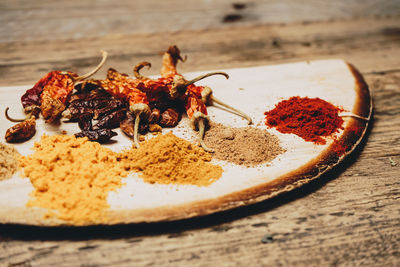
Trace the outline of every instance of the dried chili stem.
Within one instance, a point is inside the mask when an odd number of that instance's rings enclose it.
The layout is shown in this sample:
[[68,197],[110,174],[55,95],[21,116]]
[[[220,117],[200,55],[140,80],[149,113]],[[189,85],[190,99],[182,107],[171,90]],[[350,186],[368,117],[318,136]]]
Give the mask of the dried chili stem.
[[198,81],[208,77],[216,75],[220,75],[225,76],[226,79],[229,79],[229,75],[227,73],[223,72],[210,72],[212,73],[207,73],[203,75],[197,77],[189,81],[186,81],[182,86],[186,87]]
[[137,79],[143,80],[144,79],[148,79],[148,78],[140,74],[139,72],[143,67],[147,67],[149,70],[151,67],[151,63],[147,62],[142,62],[138,64],[134,67],[133,71],[134,75]]
[[369,118],[365,117],[349,112],[343,112],[341,113],[337,116],[342,117],[351,117],[359,119],[366,121],[368,121],[371,119],[368,117]]
[[137,113],[135,118],[134,129],[134,136],[133,136],[135,147],[138,148],[140,147],[138,138],[139,130],[138,132],[140,120],[140,113]]
[[212,95],[210,97],[211,103],[215,102],[216,103],[222,106],[231,110],[237,114],[238,115],[247,120],[249,125],[253,124],[252,123],[252,120],[250,116],[249,116],[243,112],[227,104],[216,98]]
[[8,114],[9,107],[8,106],[5,110],[5,115],[6,119],[12,122],[22,122],[27,120],[31,118],[32,114],[31,112],[27,114],[25,118],[23,119],[17,119],[11,118]]
[[150,115],[150,109],[148,105],[143,103],[135,103],[137,104],[130,105],[129,110],[135,115],[134,130],[133,136],[134,142],[136,148],[139,148],[139,142],[138,138],[139,132],[139,128],[140,120],[141,116],[145,118],[143,119],[147,119]]
[[73,81],[77,82],[88,78],[96,73],[104,64],[107,58],[107,54],[108,55],[106,51],[101,50],[102,55],[102,59],[100,63],[91,71],[83,75],[73,79],[75,80]]
[[212,72],[197,77],[193,79],[188,81],[184,79],[181,75],[175,75],[174,80],[172,87],[170,91],[170,95],[174,98],[175,98],[182,95],[186,92],[188,86],[198,81],[211,76],[216,75],[221,75],[225,76],[225,78],[229,79],[229,75],[223,72]]
[[199,136],[199,142],[202,148],[207,152],[213,153],[214,151],[214,150],[210,148],[206,145],[204,141],[205,129],[205,118],[199,118],[198,122]]
[[39,115],[40,111],[40,107],[36,106],[31,106],[30,105],[29,110],[26,110],[27,112],[26,118],[22,119],[17,119],[11,118],[8,114],[9,107],[8,106],[5,110],[5,115],[6,119],[12,122],[22,122],[27,120],[31,118],[31,116],[34,116],[36,119]]
[[30,114],[28,114],[26,118],[22,119],[15,119],[11,118],[8,114],[9,107],[6,107],[5,112],[5,116],[7,119],[8,120],[12,122],[22,122],[30,118]]

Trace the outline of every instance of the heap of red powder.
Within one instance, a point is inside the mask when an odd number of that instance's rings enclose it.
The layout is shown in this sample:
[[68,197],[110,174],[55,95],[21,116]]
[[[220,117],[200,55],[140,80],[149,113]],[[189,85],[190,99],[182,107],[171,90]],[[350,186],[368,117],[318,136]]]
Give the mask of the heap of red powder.
[[317,144],[325,144],[326,142],[325,138],[342,129],[343,119],[337,115],[342,110],[330,103],[319,98],[312,98],[295,96],[280,102],[272,110],[265,112],[266,118],[265,124],[269,127],[275,127],[279,132],[284,133],[296,134],[306,141],[311,141]]

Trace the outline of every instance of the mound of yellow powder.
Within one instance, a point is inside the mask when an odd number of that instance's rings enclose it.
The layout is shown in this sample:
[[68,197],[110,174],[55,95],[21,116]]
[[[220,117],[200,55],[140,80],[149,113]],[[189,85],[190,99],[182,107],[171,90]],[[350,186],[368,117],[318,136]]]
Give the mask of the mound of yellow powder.
[[126,169],[141,172],[141,176],[145,182],[163,184],[188,184],[200,186],[205,186],[209,185],[222,176],[223,171],[221,167],[210,163],[211,155],[199,147],[183,139],[177,137],[171,133],[164,134],[141,143],[140,149],[133,149],[122,152],[122,159]]
[[107,222],[106,212],[109,207],[107,200],[108,193],[122,187],[121,178],[127,176],[130,171],[140,172],[143,180],[150,183],[171,184],[188,184],[200,186],[207,186],[222,176],[222,167],[210,163],[211,155],[207,153],[201,148],[168,132],[168,134],[160,135],[142,143],[139,149],[134,148],[118,153],[102,146],[96,142],[91,142],[84,138],[76,138],[72,136],[61,135],[49,136],[44,135],[39,142],[36,142],[33,148],[35,152],[31,155],[20,158],[20,165],[24,168],[23,172],[25,176],[29,177],[34,189],[32,193],[33,198],[28,202],[28,206],[36,206],[48,209],[47,217],[56,217],[63,220],[69,221],[77,225]]
[[88,223],[105,221],[105,210],[110,207],[107,202],[108,192],[121,187],[121,178],[129,174],[124,170],[117,154],[95,142],[91,142],[84,138],[63,135],[49,136],[44,135],[39,142],[34,143],[34,154],[20,158],[20,164],[24,169],[24,175],[28,177],[35,189],[32,193],[33,198],[27,206],[36,206],[49,209],[48,217],[55,216],[61,219],[72,222],[78,225]]

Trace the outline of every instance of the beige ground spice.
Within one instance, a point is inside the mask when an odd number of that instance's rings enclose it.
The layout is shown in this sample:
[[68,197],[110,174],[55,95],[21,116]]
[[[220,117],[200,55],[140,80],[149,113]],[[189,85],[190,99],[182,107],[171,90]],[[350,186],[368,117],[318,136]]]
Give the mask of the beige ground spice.
[[210,128],[205,135],[205,143],[211,148],[215,149],[214,157],[218,159],[249,167],[264,163],[270,162],[280,154],[284,153],[285,149],[280,146],[280,142],[278,138],[264,130],[252,127],[234,128],[215,123],[211,123]]
[[106,148],[95,142],[91,142],[84,138],[76,138],[72,136],[61,135],[49,136],[44,135],[39,142],[35,142],[33,154],[20,159],[21,167],[24,167],[24,175],[28,177],[35,189],[32,193],[33,198],[27,206],[37,206],[51,210],[46,216],[51,217],[55,216],[61,219],[73,222],[78,225],[93,222],[106,222],[105,211],[109,206],[107,202],[108,193],[122,186],[121,178],[128,174],[123,168],[118,154]]
[[17,171],[18,167],[18,160],[19,154],[18,152],[13,146],[0,143],[0,181],[10,178]]
[[168,184],[188,184],[200,186],[207,186],[216,180],[221,177],[223,171],[221,167],[210,163],[211,155],[199,147],[183,139],[177,137],[171,133],[158,136],[142,143],[139,149],[132,149],[123,152],[123,160],[127,169],[141,172],[141,176],[145,182],[151,183]]

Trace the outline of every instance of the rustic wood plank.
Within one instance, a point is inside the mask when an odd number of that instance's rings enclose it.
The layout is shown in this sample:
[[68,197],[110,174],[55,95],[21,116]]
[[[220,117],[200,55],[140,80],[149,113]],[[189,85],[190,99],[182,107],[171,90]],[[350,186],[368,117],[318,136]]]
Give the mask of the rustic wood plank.
[[57,1],[41,0],[37,1],[17,0],[3,0],[0,4],[1,42],[63,39],[91,37],[99,37],[107,35],[120,35],[144,33],[175,32],[186,30],[208,30],[276,23],[291,23],[305,21],[312,22],[333,19],[347,19],[362,16],[382,16],[398,14],[400,3],[396,1],[375,0],[363,1],[323,1],[309,0],[305,1],[287,0],[275,1],[271,0],[239,1],[232,0],[216,1],[177,0],[163,1],[152,0],[142,1],[133,1],[125,0],[116,2],[83,0]]
[[[54,69],[69,70],[84,73],[92,68],[98,62],[101,48],[108,51],[110,55],[105,67],[96,77],[104,77],[106,68],[111,66],[123,72],[132,73],[132,68],[137,62],[146,61],[151,62],[153,66],[149,73],[157,74],[161,64],[160,55],[170,44],[177,44],[188,58],[187,62],[180,65],[181,72],[201,70],[273,64],[288,62],[326,58],[343,58],[357,66],[364,72],[369,72],[396,69],[400,69],[398,58],[392,55],[400,54],[400,38],[399,34],[400,16],[391,17],[376,19],[372,18],[347,21],[313,23],[305,25],[301,23],[289,26],[281,25],[249,27],[210,31],[186,31],[174,33],[162,33],[155,35],[142,34],[136,35],[107,36],[100,38],[84,38],[80,39],[21,42],[15,42],[0,44],[0,86],[34,83],[47,72]],[[374,60],[370,59],[372,52]],[[367,28],[363,25],[372,25]]]

